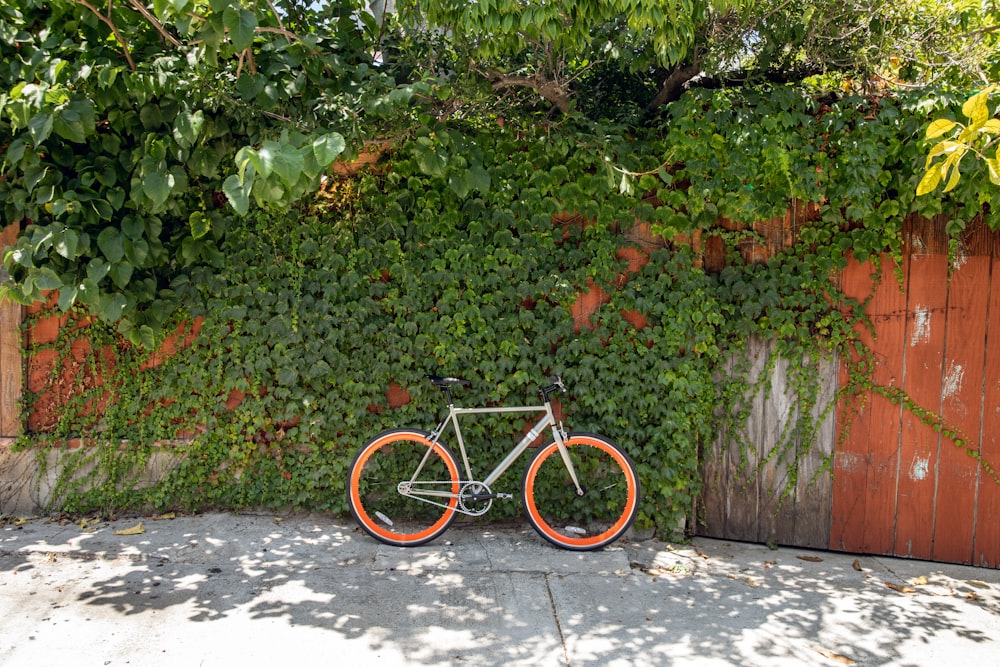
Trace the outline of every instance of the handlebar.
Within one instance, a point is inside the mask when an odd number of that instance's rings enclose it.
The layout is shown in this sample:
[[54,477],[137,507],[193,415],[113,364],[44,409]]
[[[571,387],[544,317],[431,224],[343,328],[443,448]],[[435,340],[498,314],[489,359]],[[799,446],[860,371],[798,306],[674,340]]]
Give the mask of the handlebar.
[[543,400],[548,401],[548,395],[558,390],[565,393],[567,390],[563,382],[558,375],[550,377],[550,382],[551,384],[545,387],[540,390]]

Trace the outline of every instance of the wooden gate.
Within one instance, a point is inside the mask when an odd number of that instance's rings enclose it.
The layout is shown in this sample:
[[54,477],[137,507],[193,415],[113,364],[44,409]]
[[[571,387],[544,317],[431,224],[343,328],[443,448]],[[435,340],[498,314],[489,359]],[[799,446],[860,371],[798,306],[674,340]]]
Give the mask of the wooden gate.
[[[991,467],[1000,466],[1000,259],[997,234],[977,224],[961,238],[950,268],[945,221],[911,219],[904,230],[903,290],[888,259],[884,260],[880,284],[872,285],[872,265],[852,264],[843,275],[842,286],[847,295],[862,298],[874,290],[868,312],[874,326],[874,337],[864,334],[875,355],[874,383],[901,389],[921,408],[942,416],[947,424],[965,434],[966,445],[947,437],[898,403],[878,394],[871,395],[855,415],[835,456],[830,543],[832,549],[997,567],[1000,563],[1000,481],[979,465],[978,456]],[[843,406],[839,416],[842,427],[848,424],[848,406]]]
[[[884,257],[880,267],[852,261],[841,277],[844,293],[861,301],[872,295],[867,310],[875,332],[859,332],[874,354],[873,381],[899,396],[905,395],[928,414],[941,415],[949,427],[966,434],[960,444],[880,392],[837,405],[836,425],[824,424],[819,441],[804,460],[794,492],[779,504],[776,492],[784,488],[788,472],[771,460],[748,479],[725,434],[707,450],[703,469],[705,484],[697,525],[699,535],[996,567],[1000,566],[1000,479],[978,461],[1000,470],[1000,235],[974,224],[961,238],[950,265],[945,219],[926,220],[913,216],[904,225],[903,267]],[[759,395],[745,435],[753,444],[746,464],[767,460],[790,409],[781,394],[783,382],[780,366],[772,374],[772,397],[766,401]],[[824,393],[846,382],[848,360],[840,360],[824,381]],[[808,485],[806,478],[834,451],[832,474],[821,474]],[[764,360],[770,351],[758,343],[750,353]]]

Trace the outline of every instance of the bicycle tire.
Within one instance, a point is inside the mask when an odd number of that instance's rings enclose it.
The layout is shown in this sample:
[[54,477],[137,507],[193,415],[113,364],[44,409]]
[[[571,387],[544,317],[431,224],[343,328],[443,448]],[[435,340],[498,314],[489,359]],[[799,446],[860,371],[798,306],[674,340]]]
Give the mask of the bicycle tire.
[[[384,544],[409,547],[422,545],[434,539],[447,530],[456,517],[460,484],[459,465],[453,453],[444,444],[431,442],[426,431],[401,428],[383,432],[371,439],[358,451],[349,467],[347,490],[348,505],[352,515],[366,533]],[[426,454],[430,453],[417,479],[417,488],[431,489],[452,494],[440,499],[441,506],[399,493],[398,484],[410,480]]]
[[584,495],[578,496],[556,443],[550,440],[537,449],[525,469],[521,492],[525,516],[538,533],[549,542],[564,549],[583,551],[600,549],[620,538],[632,524],[638,512],[641,492],[639,478],[633,463],[625,451],[610,439],[591,433],[570,433],[565,442]]

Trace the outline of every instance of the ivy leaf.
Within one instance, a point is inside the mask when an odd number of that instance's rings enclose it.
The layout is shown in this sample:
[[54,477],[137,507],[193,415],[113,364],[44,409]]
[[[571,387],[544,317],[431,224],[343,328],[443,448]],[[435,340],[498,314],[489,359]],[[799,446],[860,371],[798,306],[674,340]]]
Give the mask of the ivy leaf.
[[317,162],[321,167],[325,167],[331,164],[346,148],[346,143],[344,137],[337,133],[331,133],[322,136],[314,140],[312,144],[312,150]]
[[489,173],[482,165],[477,164],[472,166],[469,171],[472,182],[472,187],[481,193],[485,194],[489,191],[491,184],[491,177]]
[[133,274],[133,265],[127,262],[117,262],[112,264],[109,273],[112,280],[120,289],[124,289],[129,283]]
[[996,158],[987,158],[984,160],[987,166],[990,180],[993,184],[1000,185],[1000,157]]
[[34,282],[35,286],[42,290],[51,290],[59,288],[64,285],[63,281],[55,271],[47,267],[42,267],[35,272],[34,277]]
[[36,147],[43,143],[49,136],[53,127],[53,118],[51,114],[42,112],[37,114],[30,119],[28,123],[28,127],[33,142]]
[[147,174],[143,180],[143,192],[153,203],[156,207],[160,207],[166,202],[170,195],[174,181],[173,175],[169,173],[164,173],[157,171],[152,171]]
[[78,287],[74,285],[68,285],[62,287],[59,291],[59,295],[57,303],[59,309],[63,312],[68,312],[75,302],[78,294]]
[[189,227],[193,238],[199,239],[207,235],[211,228],[210,220],[200,211],[194,211],[189,217]]
[[226,178],[223,185],[223,191],[228,200],[238,214],[245,215],[249,209],[249,197],[252,186],[252,174],[248,174],[245,183],[241,181],[240,177],[234,174]]
[[258,24],[256,14],[245,9],[237,9],[232,6],[228,6],[223,13],[223,23],[228,32],[234,48],[239,52],[250,47]]
[[427,175],[440,177],[444,175],[445,168],[447,164],[447,159],[436,151],[432,145],[418,141],[415,147],[416,158],[418,166],[423,173]]
[[120,294],[105,294],[100,297],[98,311],[100,316],[105,319],[112,322],[118,321],[121,317],[127,305],[127,301],[125,296]]
[[954,121],[945,119],[938,119],[931,123],[927,128],[925,136],[928,139],[934,139],[939,137],[948,132],[958,124]]
[[99,248],[109,262],[114,263],[120,261],[124,256],[125,252],[123,238],[118,229],[111,227],[106,227],[98,236],[97,244]]
[[460,199],[465,199],[472,187],[472,178],[468,171],[463,171],[457,174],[452,174],[449,178],[449,187]]
[[80,238],[79,233],[72,229],[66,228],[60,235],[54,246],[57,253],[67,259],[74,259],[76,256]]
[[203,129],[205,120],[203,112],[199,110],[193,113],[183,111],[176,116],[173,132],[173,136],[180,146],[184,148],[188,148],[194,145],[197,141]]

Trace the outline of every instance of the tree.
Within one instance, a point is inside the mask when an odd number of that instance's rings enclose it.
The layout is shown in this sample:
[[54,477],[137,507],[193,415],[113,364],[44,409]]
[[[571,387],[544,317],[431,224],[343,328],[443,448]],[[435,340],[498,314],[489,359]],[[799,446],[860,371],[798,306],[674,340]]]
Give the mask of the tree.
[[[929,150],[925,165],[925,172],[917,188],[917,195],[925,195],[935,190],[940,184],[944,184],[943,192],[948,192],[957,186],[961,178],[961,163],[966,154],[973,154],[986,165],[989,181],[1000,186],[1000,151],[997,147],[1000,142],[1000,119],[990,112],[989,103],[990,96],[998,90],[1000,86],[993,84],[973,95],[962,105],[962,113],[967,119],[967,124],[945,118],[935,120],[927,127],[925,135],[928,140],[939,140]],[[992,159],[988,153],[992,148],[994,152]]]
[[[393,82],[372,66],[371,22],[359,21],[358,5],[351,1],[332,3],[320,9],[265,4],[251,10],[236,0],[174,0],[147,4],[134,0],[96,5],[86,0],[29,0],[0,7],[0,57],[5,64],[0,77],[0,204],[5,222],[20,224],[21,236],[4,257],[4,266],[13,278],[5,294],[27,304],[54,292],[63,311],[81,303],[99,317],[116,323],[132,340],[151,344],[178,306],[192,271],[225,269],[217,241],[237,229],[232,212],[245,213],[252,206],[288,206],[317,186],[323,170],[346,148],[347,139],[358,135],[362,118],[393,92]],[[406,90],[394,92],[390,101],[408,99]]]
[[607,79],[608,74],[638,82],[627,87],[643,97],[632,101],[650,115],[677,98],[693,80],[750,83],[771,80],[794,82],[817,74],[830,74],[868,88],[906,83],[923,85],[934,77],[973,81],[996,67],[997,8],[971,0],[949,4],[934,0],[885,0],[875,3],[852,0],[786,0],[777,3],[754,0],[577,0],[573,2],[545,3],[505,0],[470,4],[451,0],[408,0],[400,5],[406,26],[425,26],[451,36],[460,60],[455,66],[486,77],[496,91],[517,87],[531,88],[561,112],[572,108],[575,90],[587,90],[588,78]]

